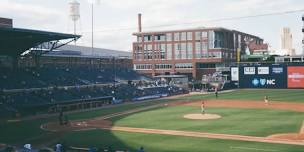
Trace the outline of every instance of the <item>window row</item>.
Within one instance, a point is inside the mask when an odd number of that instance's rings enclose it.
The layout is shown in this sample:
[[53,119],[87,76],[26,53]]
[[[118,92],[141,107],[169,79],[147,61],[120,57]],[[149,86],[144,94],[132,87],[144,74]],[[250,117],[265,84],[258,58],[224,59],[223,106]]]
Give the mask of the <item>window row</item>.
[[191,63],[176,63],[175,66],[175,68],[182,69],[189,69],[193,68],[193,64]]
[[[201,40],[208,39],[208,32],[206,31],[200,32],[202,31],[198,31],[196,32],[179,32],[173,33],[159,34],[151,35],[137,36],[137,42],[142,42],[142,41],[146,42],[153,41],[182,41],[193,40],[193,39],[197,40]],[[210,31],[209,33],[212,32],[214,31]]]
[[152,64],[134,64],[134,70],[141,70],[148,69],[152,69]]

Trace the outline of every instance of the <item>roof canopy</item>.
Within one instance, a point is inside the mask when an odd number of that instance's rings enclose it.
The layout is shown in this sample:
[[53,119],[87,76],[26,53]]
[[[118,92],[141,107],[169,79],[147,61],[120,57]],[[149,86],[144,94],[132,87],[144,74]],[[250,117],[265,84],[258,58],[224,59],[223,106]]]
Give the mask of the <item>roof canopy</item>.
[[76,35],[59,33],[43,31],[15,28],[0,28],[0,55],[18,56],[19,55],[25,51],[28,50],[45,42],[56,41],[67,39],[75,39],[75,40],[81,37],[80,35]]

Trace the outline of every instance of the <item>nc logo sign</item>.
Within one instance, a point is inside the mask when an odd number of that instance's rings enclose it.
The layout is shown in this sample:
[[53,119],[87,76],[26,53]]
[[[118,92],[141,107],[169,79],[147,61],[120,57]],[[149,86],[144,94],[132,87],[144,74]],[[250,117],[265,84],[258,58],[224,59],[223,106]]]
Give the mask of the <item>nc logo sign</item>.
[[275,85],[276,83],[275,84],[275,79],[270,79],[272,80],[267,80],[266,84],[267,83],[269,85]]
[[272,85],[276,85],[276,83],[275,79],[259,79],[255,78],[252,80],[252,84],[257,87],[257,86],[261,85],[260,86]]

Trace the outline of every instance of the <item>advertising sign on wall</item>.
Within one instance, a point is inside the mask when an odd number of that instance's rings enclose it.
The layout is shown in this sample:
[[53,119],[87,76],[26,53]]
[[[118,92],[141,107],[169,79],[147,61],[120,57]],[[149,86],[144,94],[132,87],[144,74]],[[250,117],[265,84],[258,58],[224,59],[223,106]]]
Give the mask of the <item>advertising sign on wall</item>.
[[268,75],[269,73],[269,67],[258,67],[258,74],[261,75]]
[[231,81],[239,81],[239,68],[237,67],[232,67],[231,70]]
[[287,70],[288,70],[288,88],[304,88],[304,66],[289,66]]
[[274,65],[268,64],[270,65],[258,65],[250,67],[246,66],[244,66],[240,68],[239,79],[239,84],[241,88],[287,88],[287,73],[286,66],[284,65]]
[[247,75],[255,75],[255,67],[244,67],[244,74]]

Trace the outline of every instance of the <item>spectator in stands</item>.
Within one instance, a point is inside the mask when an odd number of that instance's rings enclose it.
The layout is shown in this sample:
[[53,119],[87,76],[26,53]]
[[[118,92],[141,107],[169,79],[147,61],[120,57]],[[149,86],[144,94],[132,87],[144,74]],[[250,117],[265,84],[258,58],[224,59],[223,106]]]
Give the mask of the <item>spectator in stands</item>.
[[140,152],[144,152],[144,148],[143,147],[139,147],[141,148],[137,151]]
[[31,144],[25,144],[24,147],[23,152],[31,152],[32,149]]
[[55,152],[62,152],[62,144],[59,143],[55,145]]

